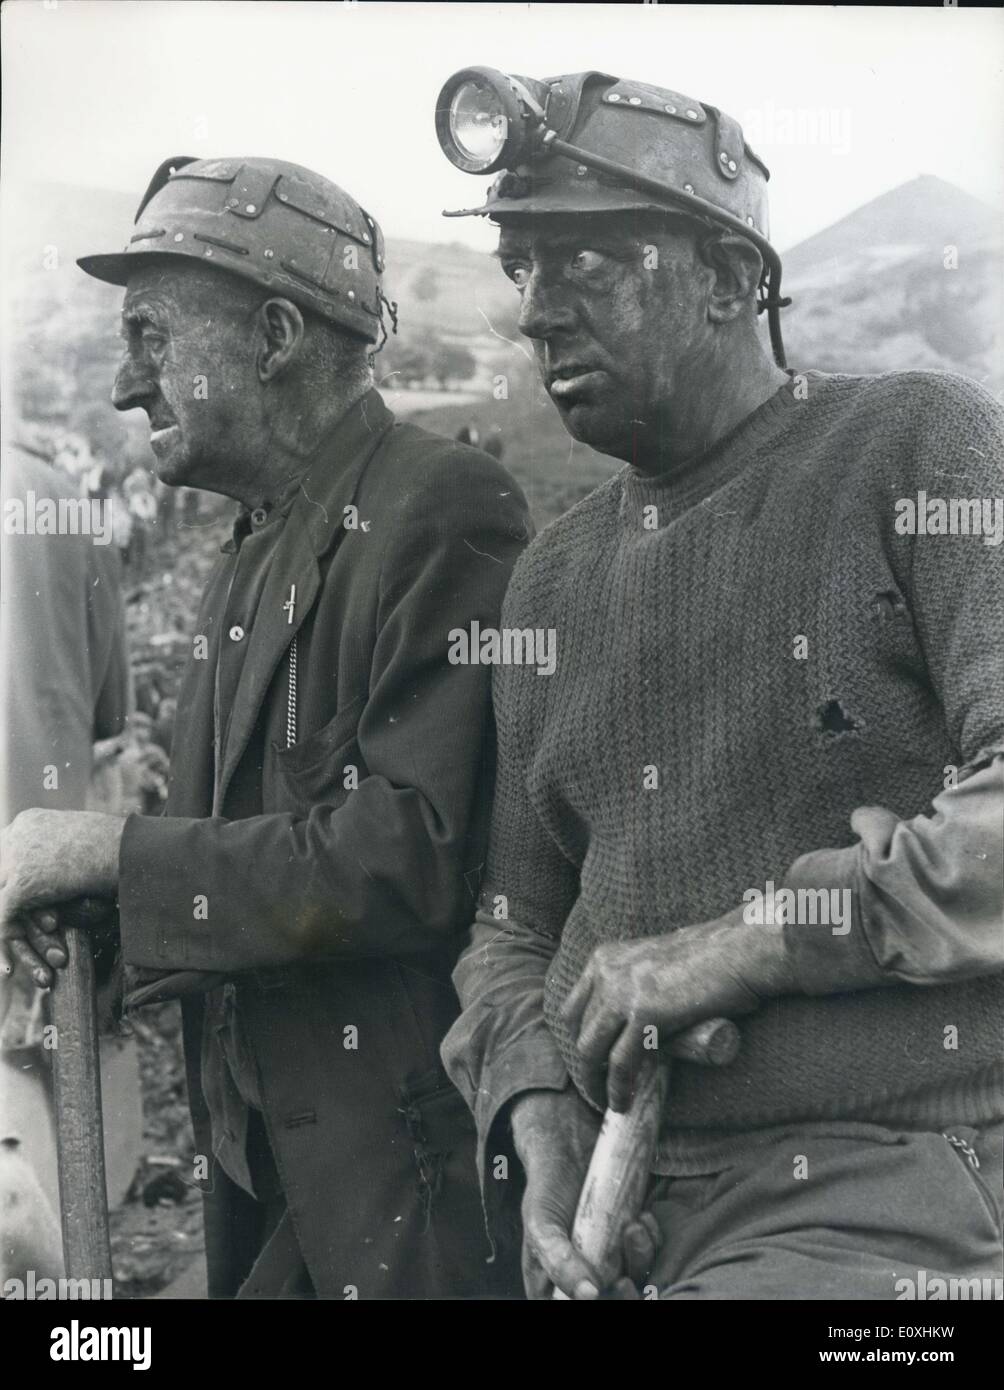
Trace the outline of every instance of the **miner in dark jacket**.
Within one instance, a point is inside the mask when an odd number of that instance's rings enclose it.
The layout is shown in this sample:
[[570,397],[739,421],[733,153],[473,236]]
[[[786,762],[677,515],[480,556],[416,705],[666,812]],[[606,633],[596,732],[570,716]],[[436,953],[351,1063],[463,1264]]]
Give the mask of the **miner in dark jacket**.
[[192,653],[179,702],[167,815],[163,819],[36,811],[18,818],[5,838],[4,928],[8,951],[42,979],[63,960],[46,906],[84,894],[118,896],[123,958],[144,977],[133,1001],[183,995],[189,1085],[206,1211],[211,1296],[305,1294],[342,1298],[495,1296],[514,1288],[486,1241],[473,1158],[473,1128],[438,1059],[438,1045],[459,1010],[449,976],[474,904],[483,852],[494,750],[487,667],[449,662],[449,632],[496,625],[509,573],[530,534],[524,501],[513,480],[488,456],[397,422],[373,388],[369,355],[382,330],[383,241],[377,223],[334,184],[278,160],[177,160],[161,166],[142,204],[127,252],[83,259],[87,272],[127,288],[123,313],[125,352],[112,395],[118,408],[147,410],[161,479],[235,497],[241,510],[192,630]]

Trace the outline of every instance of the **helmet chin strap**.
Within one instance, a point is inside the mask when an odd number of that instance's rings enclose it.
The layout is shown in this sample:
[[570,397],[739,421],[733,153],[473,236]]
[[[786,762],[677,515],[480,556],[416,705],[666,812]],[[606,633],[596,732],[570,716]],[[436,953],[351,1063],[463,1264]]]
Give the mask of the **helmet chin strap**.
[[398,301],[390,301],[380,289],[379,293],[380,311],[380,323],[381,337],[378,344],[370,350],[369,356],[371,361],[381,352],[389,337],[384,317],[384,309],[390,318],[392,327],[391,332],[396,336],[398,332]]

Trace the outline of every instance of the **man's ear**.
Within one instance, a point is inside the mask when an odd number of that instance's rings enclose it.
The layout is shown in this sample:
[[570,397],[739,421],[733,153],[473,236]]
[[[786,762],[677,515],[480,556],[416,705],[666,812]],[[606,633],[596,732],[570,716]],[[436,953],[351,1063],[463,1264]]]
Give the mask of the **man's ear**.
[[740,235],[727,232],[715,232],[701,243],[699,250],[701,259],[714,271],[714,279],[709,296],[708,307],[709,316],[713,322],[730,322],[739,317],[747,304],[753,302],[764,270],[764,264],[760,253],[752,243]]
[[256,318],[261,337],[257,358],[258,377],[263,383],[275,379],[283,373],[299,354],[305,333],[303,316],[297,306],[287,299],[276,298],[267,300],[258,310]]

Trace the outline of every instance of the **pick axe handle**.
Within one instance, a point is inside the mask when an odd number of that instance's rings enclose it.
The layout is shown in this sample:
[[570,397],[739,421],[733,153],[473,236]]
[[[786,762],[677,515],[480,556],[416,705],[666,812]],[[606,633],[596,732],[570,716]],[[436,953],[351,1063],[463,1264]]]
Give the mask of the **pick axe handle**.
[[[606,1284],[611,1281],[619,1263],[621,1238],[625,1227],[641,1210],[657,1145],[666,1094],[669,1068],[651,1059],[639,1074],[630,1108],[622,1114],[607,1108],[582,1189],[572,1229],[572,1243]],[[734,1023],[722,1018],[704,1021],[676,1037],[669,1046],[670,1056],[717,1067],[732,1062],[739,1049],[739,1033]],[[555,1287],[553,1299],[567,1301],[567,1296]]]
[[54,972],[56,978],[51,993],[51,1017],[56,1030],[53,1064],[63,1254],[67,1278],[112,1278],[106,1191],[94,961],[86,929],[67,925],[65,935],[68,960],[65,967]]

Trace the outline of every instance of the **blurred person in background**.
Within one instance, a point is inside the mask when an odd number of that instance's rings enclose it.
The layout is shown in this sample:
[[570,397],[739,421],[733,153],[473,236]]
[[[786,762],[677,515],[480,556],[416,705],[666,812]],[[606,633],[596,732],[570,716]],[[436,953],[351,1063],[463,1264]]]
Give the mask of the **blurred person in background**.
[[[81,469],[65,470],[20,446],[4,448],[2,479],[4,528],[0,585],[0,666],[2,670],[2,739],[0,743],[0,826],[28,808],[83,809],[88,801],[94,742],[119,738],[126,726],[130,694],[118,548],[86,534],[32,534],[17,522],[40,502],[78,497]],[[57,1277],[62,1272],[51,1083],[50,1054],[43,1043],[47,1013],[44,989],[21,972],[0,977],[0,1267],[5,1275],[22,1277],[29,1267],[40,1276]],[[56,457],[73,464],[83,459],[83,451],[61,449]]]

